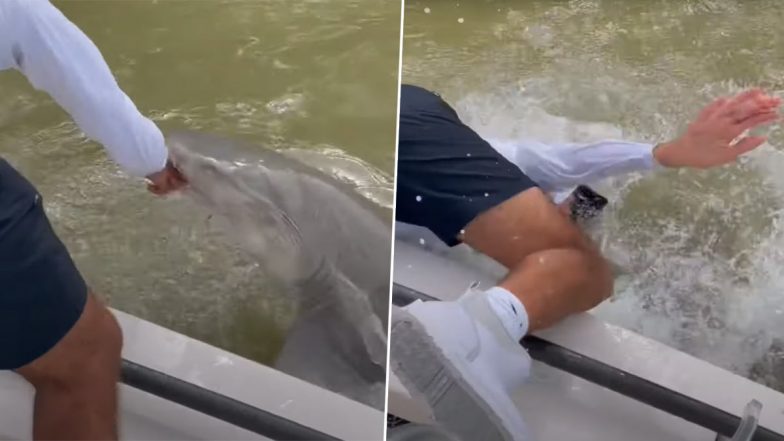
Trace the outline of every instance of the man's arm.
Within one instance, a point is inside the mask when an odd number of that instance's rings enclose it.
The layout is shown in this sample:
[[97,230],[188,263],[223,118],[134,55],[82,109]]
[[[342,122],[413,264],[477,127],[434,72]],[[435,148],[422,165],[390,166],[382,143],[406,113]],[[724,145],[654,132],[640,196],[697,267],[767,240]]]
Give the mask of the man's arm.
[[654,146],[650,144],[611,140],[607,140],[588,144],[547,144],[535,141],[501,142],[490,142],[504,156],[519,167],[544,190],[549,192],[560,191],[582,184],[590,184],[601,179],[632,172],[653,170],[657,164],[653,154]]
[[129,174],[140,177],[150,176],[164,169],[167,163],[168,153],[162,134],[154,123],[140,114],[134,104],[118,86],[109,68],[95,45],[84,34],[47,0],[3,0],[8,37],[15,67],[24,74],[35,88],[46,92],[62,107],[67,111],[88,137],[104,145],[111,157]]
[[560,192],[580,184],[589,184],[601,179],[632,172],[652,170],[659,166],[670,168],[709,168],[724,165],[734,161],[740,156],[763,144],[766,138],[757,136],[744,137],[744,133],[751,129],[776,121],[780,99],[767,95],[760,90],[754,89],[729,98],[720,98],[705,107],[695,121],[690,124],[686,132],[676,140],[656,145],[632,142],[611,140],[587,144],[549,144],[533,141],[509,142],[490,142],[498,151],[522,170],[547,192]]

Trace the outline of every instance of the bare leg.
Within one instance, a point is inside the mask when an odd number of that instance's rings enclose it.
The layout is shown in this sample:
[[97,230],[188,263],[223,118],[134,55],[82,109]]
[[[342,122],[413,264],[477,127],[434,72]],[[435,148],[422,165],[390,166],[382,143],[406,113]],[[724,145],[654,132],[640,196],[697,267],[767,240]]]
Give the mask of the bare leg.
[[529,332],[550,326],[571,314],[587,310],[599,304],[612,293],[613,280],[610,268],[597,249],[585,235],[536,187],[525,191],[476,217],[465,229],[463,241],[475,249],[489,256],[511,270],[499,286],[515,294],[526,308],[530,321]]
[[89,294],[83,313],[74,326],[62,340],[47,353],[27,365],[16,370],[36,388],[33,436],[35,440],[114,440],[118,439],[117,424],[117,384],[119,377],[121,358],[122,336],[120,328],[112,314],[93,294]]

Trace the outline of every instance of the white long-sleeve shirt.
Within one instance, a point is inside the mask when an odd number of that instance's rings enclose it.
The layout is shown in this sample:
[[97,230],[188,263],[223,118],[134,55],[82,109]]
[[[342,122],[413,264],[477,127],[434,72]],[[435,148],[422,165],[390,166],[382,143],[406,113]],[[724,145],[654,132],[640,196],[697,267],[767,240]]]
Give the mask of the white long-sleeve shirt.
[[34,88],[46,92],[66,111],[89,138],[102,144],[111,156],[127,173],[139,177],[147,176],[164,169],[168,154],[163,135],[154,123],[140,114],[135,105],[120,88],[98,49],[84,33],[47,0],[0,0],[0,70],[16,69],[25,75]]
[[545,143],[534,140],[491,140],[487,141],[502,155],[519,168],[545,191],[551,194],[562,194],[569,193],[578,185],[589,185],[602,179],[633,172],[651,171],[657,167],[657,163],[653,156],[653,145],[645,143],[611,140],[584,144],[572,143],[567,144]]

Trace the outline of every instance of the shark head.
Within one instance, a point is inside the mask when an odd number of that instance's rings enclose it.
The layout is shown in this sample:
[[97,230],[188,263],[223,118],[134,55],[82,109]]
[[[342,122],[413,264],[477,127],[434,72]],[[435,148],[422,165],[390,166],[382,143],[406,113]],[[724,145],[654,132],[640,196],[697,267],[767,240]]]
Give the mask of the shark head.
[[[249,164],[238,160],[218,159],[232,154],[220,153],[214,156],[202,146],[205,141],[197,137],[182,136],[167,139],[173,163],[189,181],[185,193],[215,216],[223,231],[243,250],[249,254],[274,276],[283,282],[294,282],[309,275],[315,268],[308,255],[304,253],[302,238],[298,227],[293,221],[269,195],[272,177],[262,163]],[[217,146],[210,146],[214,151]]]

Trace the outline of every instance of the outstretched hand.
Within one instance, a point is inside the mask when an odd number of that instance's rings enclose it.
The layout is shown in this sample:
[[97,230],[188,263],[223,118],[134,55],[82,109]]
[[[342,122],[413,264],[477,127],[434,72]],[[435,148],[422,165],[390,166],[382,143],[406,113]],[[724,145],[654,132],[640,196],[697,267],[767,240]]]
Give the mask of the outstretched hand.
[[658,145],[654,150],[654,156],[659,163],[666,167],[686,167],[703,169],[722,165],[733,162],[740,156],[762,145],[768,138],[761,136],[745,136],[746,131],[779,120],[778,108],[782,99],[768,95],[759,89],[753,89],[728,98],[719,98],[704,108],[696,120],[690,124],[685,134],[676,140]]
[[154,194],[161,196],[173,192],[182,188],[187,184],[187,180],[182,174],[174,165],[171,160],[168,160],[164,169],[147,177],[148,183],[147,189]]

